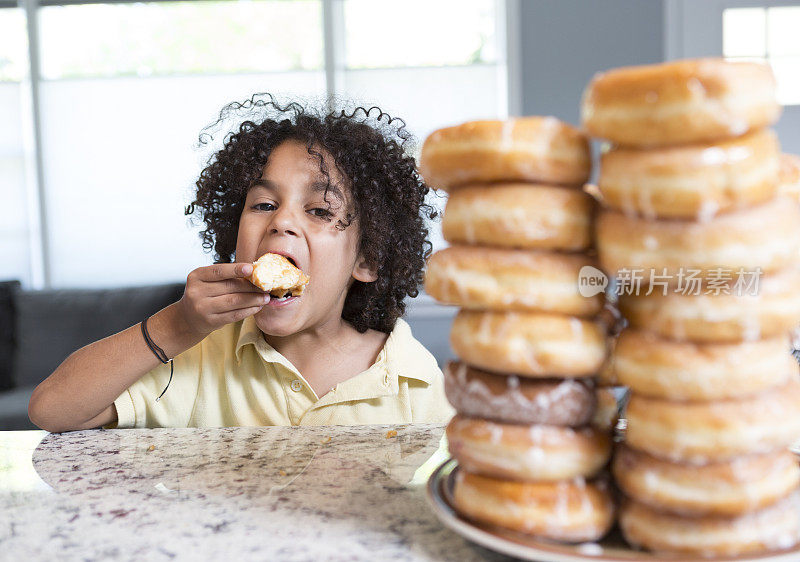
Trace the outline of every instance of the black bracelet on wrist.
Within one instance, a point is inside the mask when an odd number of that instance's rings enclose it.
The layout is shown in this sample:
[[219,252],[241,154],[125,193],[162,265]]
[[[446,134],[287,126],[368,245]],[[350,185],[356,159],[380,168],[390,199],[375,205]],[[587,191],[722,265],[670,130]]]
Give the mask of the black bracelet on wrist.
[[170,377],[167,385],[160,395],[156,399],[157,403],[164,394],[169,386],[173,377],[173,364],[172,360],[168,358],[165,352],[158,346],[154,343],[149,334],[146,326],[148,318],[145,318],[141,323],[141,328],[144,339],[150,349],[162,364],[170,363]]

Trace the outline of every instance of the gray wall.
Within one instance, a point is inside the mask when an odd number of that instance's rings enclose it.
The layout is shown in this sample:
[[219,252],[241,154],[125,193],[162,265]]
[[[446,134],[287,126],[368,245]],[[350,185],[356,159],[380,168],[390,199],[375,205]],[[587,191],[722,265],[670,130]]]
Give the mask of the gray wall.
[[522,115],[551,115],[573,124],[579,124],[580,98],[585,87],[596,72],[620,66],[662,62],[664,55],[664,10],[661,0],[521,0],[520,11]]
[[[574,124],[579,124],[579,105],[582,92],[595,72],[623,65],[656,63],[664,59],[664,12],[661,0],[520,0],[519,28],[520,48],[521,115],[551,115]],[[422,296],[410,302],[407,318],[414,334],[436,357],[440,365],[454,356],[449,345],[449,333],[455,309],[435,304],[430,297]]]
[[[666,55],[667,59],[692,58],[710,56],[717,57],[722,55],[722,13],[725,8],[769,6],[792,6],[800,4],[797,0],[707,0],[700,2],[693,0],[666,0],[667,7],[665,26],[668,36]],[[778,135],[784,152],[800,154],[800,105],[786,106],[782,115],[774,129]]]
[[[657,63],[666,60],[722,55],[722,11],[729,7],[798,5],[797,0],[597,0],[520,0],[520,80],[522,91],[521,115],[552,115],[573,124],[579,124],[579,107],[581,94],[594,73],[620,66]],[[776,127],[784,152],[800,154],[800,106],[788,106]]]
[[[596,72],[620,66],[657,63],[666,60],[704,56],[722,56],[722,8],[744,5],[783,5],[787,0],[771,0],[760,2],[752,0],[583,0],[519,0],[519,81],[521,88],[521,115],[551,115],[578,126],[580,101],[583,90]],[[412,302],[408,316],[413,332],[442,363],[453,355],[448,342],[454,308],[437,305],[426,295]],[[784,151],[800,154],[800,106],[787,107],[776,128]]]

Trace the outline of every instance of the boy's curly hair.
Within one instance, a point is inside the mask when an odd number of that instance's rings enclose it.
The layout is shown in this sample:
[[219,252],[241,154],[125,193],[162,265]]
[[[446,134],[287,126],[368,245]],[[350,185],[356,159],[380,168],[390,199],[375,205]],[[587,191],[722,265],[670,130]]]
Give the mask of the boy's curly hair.
[[199,214],[206,227],[200,234],[205,251],[213,250],[215,263],[230,263],[234,260],[239,221],[249,186],[260,177],[271,153],[281,143],[290,139],[306,143],[308,153],[317,159],[330,188],[330,176],[320,149],[330,154],[339,170],[349,182],[352,204],[345,218],[337,223],[336,228],[345,229],[356,219],[360,229],[360,251],[368,266],[377,271],[377,280],[369,283],[353,280],[341,316],[363,334],[368,328],[388,333],[405,310],[405,296],[417,297],[423,278],[423,268],[431,249],[425,218],[436,219],[436,209],[424,201],[429,189],[418,173],[414,159],[405,151],[412,138],[401,119],[392,118],[377,107],[322,112],[310,110],[297,103],[281,106],[271,94],[255,94],[251,99],[226,105],[215,123],[204,128],[199,137],[200,146],[214,140],[209,131],[227,119],[244,111],[250,116],[224,138],[223,147],[211,156],[196,182],[196,198],[185,209],[185,215]]

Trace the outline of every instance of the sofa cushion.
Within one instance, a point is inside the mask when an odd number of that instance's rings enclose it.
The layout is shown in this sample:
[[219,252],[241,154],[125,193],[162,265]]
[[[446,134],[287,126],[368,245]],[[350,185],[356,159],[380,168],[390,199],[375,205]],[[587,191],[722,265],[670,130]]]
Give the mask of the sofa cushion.
[[19,290],[20,281],[0,281],[0,391],[7,390],[13,387],[13,366],[15,345],[14,294]]
[[23,387],[4,392],[0,392],[0,431],[12,431],[38,429],[29,419],[27,411],[28,405],[33,391],[33,387]]
[[181,298],[185,286],[181,283],[163,285],[109,289],[74,289],[17,291],[16,310],[17,352],[15,356],[13,376],[17,386],[35,386],[51,374],[66,357],[79,348],[125,329]]

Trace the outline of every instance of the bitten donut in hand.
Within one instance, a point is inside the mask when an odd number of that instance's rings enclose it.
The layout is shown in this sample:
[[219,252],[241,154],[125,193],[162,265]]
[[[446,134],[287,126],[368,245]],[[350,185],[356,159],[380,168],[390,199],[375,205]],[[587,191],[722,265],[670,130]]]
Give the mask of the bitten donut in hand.
[[451,345],[455,354],[465,362],[480,368],[497,372],[505,372],[530,377],[593,377],[604,363],[606,356],[605,334],[602,328],[594,322],[562,315],[514,312],[499,313],[461,310],[455,317],[450,333]]
[[754,286],[738,292],[735,289],[736,278],[724,289],[729,292],[703,294],[684,294],[679,292],[655,290],[649,295],[643,290],[638,294],[624,294],[619,297],[620,309],[632,327],[652,332],[668,339],[701,342],[725,342],[750,341],[775,337],[788,337],[788,332],[797,325],[800,318],[800,270],[790,269],[779,273],[745,279],[746,283],[755,282]]
[[582,480],[556,482],[520,482],[491,478],[459,470],[455,477],[454,498],[455,507],[461,513],[477,521],[525,533],[568,542],[594,541],[603,537],[610,529],[614,520],[614,504],[604,482],[586,483]]
[[276,297],[282,297],[288,294],[292,296],[301,296],[310,279],[288,259],[282,255],[273,253],[267,253],[260,257],[253,265],[253,271],[249,279],[254,285]]
[[593,198],[583,191],[571,188],[529,184],[476,184],[461,188],[450,194],[442,221],[442,228],[444,239],[453,244],[471,244],[515,248],[573,251],[582,251],[590,246],[592,239],[592,222],[595,205]]
[[674,552],[699,555],[705,557],[746,555],[793,547],[800,536],[800,508],[798,496],[794,494],[788,498],[763,509],[736,517],[703,516],[690,518],[658,511],[637,502],[626,502],[620,509],[619,523],[624,537],[630,544],[657,552]]
[[734,516],[765,507],[790,494],[800,483],[800,467],[794,454],[786,449],[759,455],[745,455],[729,461],[696,466],[665,461],[623,446],[616,448],[613,463],[613,471],[617,484],[628,497],[655,509],[689,516],[702,515]]
[[462,415],[496,420],[502,422],[522,424],[542,424],[558,426],[582,426],[590,421],[596,410],[597,398],[595,390],[587,382],[573,379],[535,379],[495,373],[475,368],[464,363],[451,361],[444,368],[445,389],[448,401]]
[[448,190],[466,184],[480,182],[518,181],[580,186],[589,179],[591,160],[588,139],[577,129],[552,117],[533,116],[499,121],[474,121],[437,130],[430,134],[423,144],[420,160],[420,172],[429,186]]
[[769,65],[750,62],[731,62],[717,57],[670,62],[661,64],[618,68],[595,75],[583,94],[581,112],[584,128],[592,136],[604,138],[620,145],[639,147],[652,147],[716,141],[737,136],[776,123],[782,108],[776,101],[774,76]]
[[753,271],[758,268],[766,273],[796,265],[800,254],[800,207],[784,197],[777,197],[760,205],[720,215],[706,222],[670,220],[650,220],[607,211],[600,213],[597,223],[597,245],[600,262],[605,271],[616,275],[618,271],[637,269],[662,274],[664,269],[674,281],[682,270],[685,274],[693,269],[701,270],[701,277],[708,277],[721,268],[734,271],[740,268]]
[[737,138],[712,144],[693,145],[646,150],[619,148],[607,151],[601,157],[601,171],[598,183],[605,205],[629,215],[638,215],[647,218],[675,218],[707,220],[718,214],[764,202],[774,196],[778,187],[779,147],[775,134],[767,129]]
[[761,392],[784,384],[791,378],[797,377],[798,366],[790,354],[787,337],[778,337],[747,342],[727,343],[703,343],[670,341],[640,330],[630,329],[621,334],[615,348],[614,361],[616,381],[638,395],[675,400],[699,401],[743,397]]
[[603,306],[603,294],[585,297],[580,294],[578,282],[581,268],[587,265],[596,265],[591,258],[582,255],[564,254],[532,250],[513,250],[493,248],[462,246],[451,246],[433,254],[428,261],[425,279],[425,289],[428,294],[443,303],[470,309],[543,311],[587,317],[597,314]]
[[650,398],[632,393],[626,409],[627,426],[626,442],[630,447],[667,460],[697,464],[725,461],[747,454],[763,453],[787,448],[795,442],[800,434],[800,383],[796,375],[789,383],[766,392],[733,400],[681,402]]

